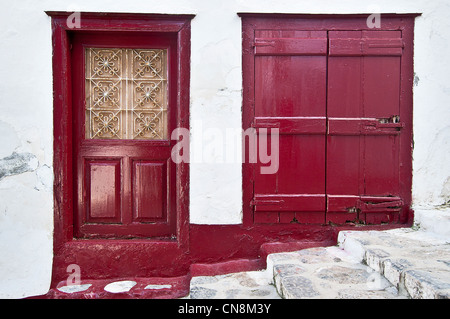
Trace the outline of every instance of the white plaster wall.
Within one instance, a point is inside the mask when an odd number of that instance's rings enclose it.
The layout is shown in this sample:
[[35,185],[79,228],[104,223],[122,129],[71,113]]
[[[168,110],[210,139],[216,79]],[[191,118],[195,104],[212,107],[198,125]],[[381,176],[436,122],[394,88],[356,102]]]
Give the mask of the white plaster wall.
[[[100,0],[41,0],[18,0],[12,1],[0,0],[0,62],[0,165],[10,175],[0,178],[0,298],[18,298],[46,293],[50,282],[52,255],[53,204],[52,185],[52,91],[50,18],[45,14],[45,10],[60,11],[137,12],[146,13],[193,13],[197,15],[192,22],[191,93],[191,141],[190,214],[191,222],[201,224],[238,224],[242,218],[242,186],[241,164],[236,160],[228,163],[224,153],[226,128],[241,129],[241,22],[236,12],[317,13],[424,13],[416,20],[415,41],[415,69],[418,84],[414,87],[414,133],[415,137],[413,183],[413,200],[416,207],[440,205],[450,200],[450,86],[447,77],[450,72],[448,60],[450,35],[450,5],[448,1],[428,0],[373,1],[353,0],[227,0],[132,0],[122,1]],[[238,144],[236,156],[240,158]]]
[[16,298],[45,293],[50,283],[52,255],[53,203],[52,198],[52,92],[51,53],[51,33],[47,16],[28,3],[2,1],[0,13],[0,59],[1,63],[0,74],[0,152],[1,173],[9,175],[0,179],[0,298]]

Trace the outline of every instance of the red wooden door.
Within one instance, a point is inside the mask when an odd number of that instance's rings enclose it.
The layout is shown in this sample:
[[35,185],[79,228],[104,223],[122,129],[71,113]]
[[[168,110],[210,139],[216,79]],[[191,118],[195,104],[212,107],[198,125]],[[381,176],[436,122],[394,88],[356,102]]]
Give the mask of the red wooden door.
[[324,223],[326,202],[325,193],[326,93],[326,63],[327,34],[325,31],[257,30],[255,34],[254,46],[255,50],[254,68],[255,76],[254,93],[255,99],[253,127],[258,130],[259,138],[264,134],[261,129],[279,128],[279,168],[275,174],[263,174],[260,168],[264,166],[260,161],[254,167],[254,193],[253,202],[255,223],[288,223],[292,222],[309,223]]
[[327,195],[327,222],[339,223],[358,220],[368,224],[397,221],[403,202],[400,196],[399,176],[400,166],[400,135],[404,126],[400,113],[401,58],[403,50],[402,31],[373,31],[329,31],[329,42],[327,111],[328,119],[326,191]]
[[175,165],[170,157],[173,142],[169,137],[177,122],[176,102],[176,37],[167,35],[115,33],[111,35],[104,33],[85,33],[77,32],[72,42],[73,95],[75,186],[74,236],[83,238],[175,237],[176,225],[175,189],[176,179]]

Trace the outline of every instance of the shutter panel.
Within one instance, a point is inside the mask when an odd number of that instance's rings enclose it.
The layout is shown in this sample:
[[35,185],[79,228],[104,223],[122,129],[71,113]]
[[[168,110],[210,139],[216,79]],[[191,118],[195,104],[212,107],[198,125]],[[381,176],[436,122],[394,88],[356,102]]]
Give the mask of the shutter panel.
[[403,45],[400,31],[329,31],[328,88],[327,185],[327,222],[341,223],[358,219],[368,224],[397,221],[403,203],[399,195],[399,167],[400,135],[404,126],[400,117],[400,68]]
[[266,128],[270,134],[270,128],[279,128],[279,168],[276,174],[261,174],[260,168],[268,165],[258,162],[254,167],[254,195],[253,202],[255,223],[287,223],[295,221],[302,223],[325,223],[325,156],[326,124],[326,62],[327,33],[323,31],[302,31],[256,30],[254,46],[255,52],[255,111],[253,125],[261,135],[261,128]]
[[307,56],[318,55],[327,55],[327,38],[256,38],[254,43],[255,51],[255,55],[265,55],[272,56],[281,55],[290,56],[303,55]]

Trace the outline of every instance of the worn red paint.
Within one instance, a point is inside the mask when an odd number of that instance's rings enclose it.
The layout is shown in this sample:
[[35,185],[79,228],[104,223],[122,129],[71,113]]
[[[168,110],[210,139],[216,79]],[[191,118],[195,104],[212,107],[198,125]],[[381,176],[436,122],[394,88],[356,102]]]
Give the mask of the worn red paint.
[[[92,285],[84,291],[71,293],[66,293],[57,289],[68,285],[65,281],[60,282],[45,295],[31,298],[29,299],[117,299],[172,299],[184,297],[189,293],[191,275],[186,275],[168,278],[161,277],[147,278],[138,278],[134,277],[126,278],[122,278],[119,280],[128,280],[135,281],[136,285],[129,291],[116,293],[104,290],[105,286],[117,280],[118,279],[98,279],[82,281],[79,283]],[[161,288],[153,289],[145,288],[149,285],[159,285]]]
[[[328,65],[328,122],[329,130],[327,138],[327,191],[330,196],[352,199],[356,196],[356,201],[349,203],[346,210],[338,210],[329,202],[327,220],[343,223],[349,212],[357,219],[366,223],[397,222],[404,202],[395,197],[403,197],[399,188],[400,152],[411,151],[410,145],[404,143],[402,151],[400,142],[407,124],[402,116],[412,111],[405,106],[401,109],[401,99],[406,93],[400,92],[402,53],[413,43],[403,43],[401,30],[364,30],[360,31],[329,31],[330,43]],[[383,209],[380,202],[388,203]],[[378,210],[374,208],[375,204],[365,205],[375,202]]]
[[243,35],[244,99],[243,128],[278,128],[280,133],[280,166],[277,174],[267,175],[259,173],[260,164],[243,164],[244,184],[244,220],[246,224],[259,223],[342,224],[348,222],[371,224],[407,222],[411,197],[412,93],[412,38],[414,15],[382,15],[382,26],[378,29],[369,29],[364,16],[328,16],[243,14]]
[[[399,114],[402,125],[398,135],[398,124],[381,125],[375,130],[386,131],[382,138],[399,146],[398,171],[393,199],[397,208],[399,198],[402,202],[400,212],[395,212],[398,224],[354,227],[350,224],[339,226],[325,223],[329,221],[340,221],[341,212],[330,212],[322,208],[331,207],[330,200],[337,199],[351,202],[365,214],[366,221],[381,222],[378,218],[379,214],[368,211],[375,208],[391,208],[377,197],[367,201],[365,196],[376,194],[344,192],[347,197],[338,197],[342,192],[331,193],[333,177],[326,175],[333,164],[327,155],[332,149],[332,142],[341,143],[340,149],[352,148],[338,141],[360,140],[368,123],[355,113],[355,121],[340,127],[326,106],[330,103],[328,52],[323,52],[323,39],[333,30],[366,30],[366,16],[357,16],[259,15],[243,14],[243,128],[279,126],[282,146],[280,157],[280,169],[300,168],[300,172],[286,173],[277,187],[294,196],[288,196],[272,193],[275,176],[268,176],[263,185],[255,185],[262,177],[255,177],[252,163],[243,163],[243,225],[189,225],[189,167],[186,163],[177,164],[176,182],[176,226],[174,239],[141,238],[137,239],[76,239],[73,228],[76,203],[73,169],[75,165],[73,143],[72,67],[70,57],[70,34],[82,31],[126,31],[130,34],[142,32],[172,33],[176,36],[177,58],[177,96],[178,120],[175,127],[189,128],[189,78],[190,16],[114,14],[84,14],[80,30],[69,30],[65,23],[68,14],[52,12],[53,40],[54,106],[54,189],[55,205],[53,278],[52,287],[67,279],[66,267],[72,263],[80,266],[82,279],[94,279],[185,276],[194,264],[208,264],[233,260],[248,260],[251,265],[262,265],[260,261],[268,252],[262,248],[268,243],[273,243],[275,250],[334,244],[339,230],[350,229],[383,229],[408,225],[412,222],[411,201],[412,75],[412,49],[413,15],[382,15],[382,30],[401,31],[404,46],[400,62],[401,76],[399,83]],[[260,82],[259,96],[255,98],[255,76],[258,71],[258,80],[274,83],[261,61],[269,61],[273,65],[280,60],[286,71],[297,69],[298,73],[285,75],[293,81],[298,80],[308,90],[308,84],[314,83],[315,92],[304,97],[297,91],[292,92],[296,98],[292,103],[302,103],[301,114],[288,113],[294,106],[282,100],[290,89],[277,84],[279,95],[265,97],[281,101],[281,116],[260,98],[265,87]],[[275,53],[262,46],[282,29],[306,31],[298,44],[288,40],[275,42]],[[92,174],[116,174],[117,164],[113,158],[106,158],[99,162],[89,163]],[[199,266],[193,270],[214,273],[247,268],[242,262],[236,262],[211,270],[206,266]],[[373,143],[375,152],[386,152],[385,144],[374,141],[375,136],[368,134],[366,143]],[[257,46],[259,62],[255,63],[255,29],[276,30],[267,35],[261,31]],[[151,166],[149,161],[134,169],[143,169],[145,174],[159,174],[156,167]],[[271,55],[291,49],[292,59],[287,54],[276,59]],[[159,216],[160,212],[145,212],[142,218]],[[300,72],[308,72],[312,79],[303,82]],[[354,185],[344,176],[339,184],[349,186]],[[334,127],[336,135],[327,135],[327,130]],[[310,154],[303,154],[300,148],[312,149]],[[335,202],[335,208],[344,205],[346,209],[348,204]],[[310,47],[307,40],[319,38]],[[116,218],[99,214],[96,218]],[[376,190],[377,182],[367,186]],[[345,137],[339,137],[339,131],[346,133]],[[298,61],[308,61],[307,67]],[[111,190],[111,197],[119,196]],[[268,195],[279,196],[272,199]],[[376,116],[389,116],[384,113]]]

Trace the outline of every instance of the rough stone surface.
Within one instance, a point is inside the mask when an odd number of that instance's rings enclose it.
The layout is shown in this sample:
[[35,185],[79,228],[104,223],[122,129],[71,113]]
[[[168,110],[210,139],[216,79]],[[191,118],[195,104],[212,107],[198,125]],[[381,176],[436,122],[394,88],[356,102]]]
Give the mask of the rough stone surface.
[[192,287],[190,290],[190,299],[211,299],[215,297],[217,293],[218,292],[214,289],[207,288],[203,287]]
[[349,232],[345,231],[340,233],[338,238],[339,246],[361,262],[366,264],[381,274],[404,295],[411,298],[429,299],[434,298],[448,298],[450,289],[450,239],[425,231],[416,230],[409,228],[402,228],[387,231]]
[[279,291],[284,298],[288,299],[311,298],[316,297],[320,294],[315,288],[313,282],[309,279],[303,276],[294,275],[278,279],[281,281],[280,287],[282,288]]
[[374,298],[402,298],[397,292],[396,288],[371,268],[362,264],[343,250],[337,247],[318,247],[290,253],[272,254],[268,256],[268,263],[273,269],[273,278],[277,290],[284,299],[300,299],[307,298],[311,299]]
[[192,278],[190,284],[190,294],[185,298],[190,299],[281,299],[266,272],[267,271],[249,271],[247,272],[241,272],[223,275],[211,276],[200,276]]

